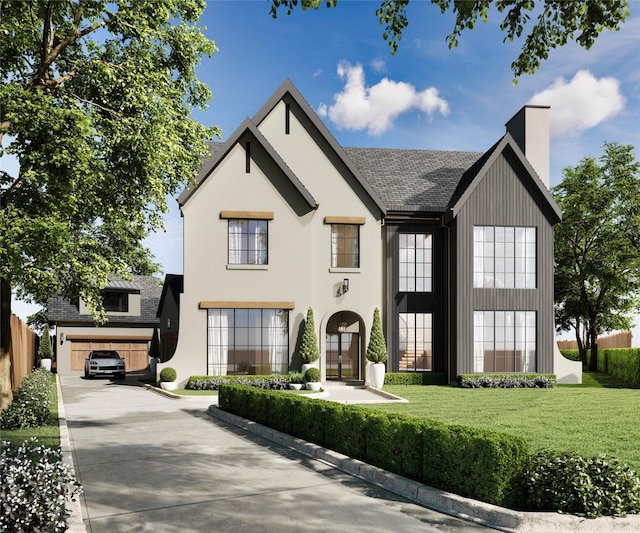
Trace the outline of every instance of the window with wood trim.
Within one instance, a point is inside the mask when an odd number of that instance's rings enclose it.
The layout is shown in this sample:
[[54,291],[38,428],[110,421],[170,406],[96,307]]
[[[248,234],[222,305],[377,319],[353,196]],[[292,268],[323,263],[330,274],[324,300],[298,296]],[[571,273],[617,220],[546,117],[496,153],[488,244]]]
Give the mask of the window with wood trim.
[[331,268],[360,268],[359,239],[359,225],[355,224],[331,224]]
[[233,265],[268,265],[268,221],[257,219],[228,219],[228,264]]

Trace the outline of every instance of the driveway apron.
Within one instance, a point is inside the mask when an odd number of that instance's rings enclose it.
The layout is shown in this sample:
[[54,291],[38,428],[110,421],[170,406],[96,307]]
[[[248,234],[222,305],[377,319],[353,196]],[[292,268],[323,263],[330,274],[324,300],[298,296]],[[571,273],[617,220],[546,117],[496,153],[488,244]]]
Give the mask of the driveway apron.
[[474,532],[487,528],[424,508],[389,492],[348,475],[327,464],[261,438],[206,414],[211,398],[176,400],[159,395],[140,387],[137,380],[85,379],[79,374],[61,375],[61,386],[76,474],[84,488],[81,501],[84,524],[88,532],[305,532]]

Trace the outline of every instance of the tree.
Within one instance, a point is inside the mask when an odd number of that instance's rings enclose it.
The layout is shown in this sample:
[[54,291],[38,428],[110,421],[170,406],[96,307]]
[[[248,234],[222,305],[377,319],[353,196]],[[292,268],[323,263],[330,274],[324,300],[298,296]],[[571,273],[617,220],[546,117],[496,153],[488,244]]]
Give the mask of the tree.
[[592,157],[585,157],[577,167],[563,169],[564,180],[551,190],[563,213],[563,220],[554,227],[556,265],[555,278],[556,326],[559,331],[575,330],[582,358],[586,361],[586,349],[591,348],[591,369],[597,369],[597,339],[600,334],[616,329],[628,329],[632,325],[628,314],[640,309],[640,165],[633,155],[633,146],[614,143],[604,143],[604,152],[599,161]]
[[[444,13],[451,10],[456,18],[453,30],[447,37],[449,48],[456,47],[463,30],[472,30],[479,19],[485,23],[488,19],[492,3],[498,12],[506,14],[499,28],[506,33],[503,42],[521,39],[534,14],[538,18],[526,35],[520,56],[510,65],[516,79],[523,74],[533,74],[548,57],[551,49],[565,45],[568,40],[574,40],[585,49],[589,49],[603,30],[617,30],[629,15],[628,0],[585,0],[579,1],[553,0],[469,0],[431,0]],[[389,42],[392,55],[396,52],[404,30],[408,26],[407,9],[410,0],[383,0],[375,13],[384,28],[383,39]],[[317,10],[321,5],[336,7],[338,0],[272,0],[271,15],[276,19],[279,8],[283,8],[288,15],[299,5],[304,10],[312,9]]]
[[0,410],[10,403],[9,356],[11,341],[9,324],[12,288],[24,300],[44,304],[53,292],[68,298],[83,297],[99,322],[104,319],[100,288],[105,286],[108,274],[152,273],[157,267],[140,241],[151,231],[162,227],[167,195],[176,193],[195,174],[206,151],[206,141],[219,134],[218,128],[200,125],[191,116],[193,108],[207,106],[210,90],[196,78],[195,69],[203,56],[209,56],[217,49],[197,25],[206,0],[0,0],[0,103],[0,138],[10,141],[1,153],[12,154],[19,160],[19,173],[16,177],[0,170]]
[[377,307],[374,311],[373,320],[369,343],[367,348],[366,355],[367,360],[374,363],[383,363],[387,361],[388,357],[386,343],[383,332],[381,322],[379,310]]
[[303,363],[307,364],[312,363],[318,360],[320,355],[319,353],[318,344],[315,328],[314,317],[312,308],[308,308],[306,317],[299,354]]

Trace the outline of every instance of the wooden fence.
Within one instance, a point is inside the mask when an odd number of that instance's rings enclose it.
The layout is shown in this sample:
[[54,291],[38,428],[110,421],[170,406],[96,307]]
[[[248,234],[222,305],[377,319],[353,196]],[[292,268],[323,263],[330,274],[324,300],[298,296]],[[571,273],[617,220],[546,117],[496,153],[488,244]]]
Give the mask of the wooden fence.
[[20,385],[23,379],[31,372],[35,365],[36,358],[37,334],[16,316],[12,314],[11,319],[12,351],[11,349],[11,382],[13,390],[17,389]]
[[[632,331],[626,331],[603,337],[598,338],[598,349],[624,348],[628,348],[632,347]],[[578,348],[577,342],[572,340],[558,340],[557,342],[559,350],[570,349],[577,350]]]

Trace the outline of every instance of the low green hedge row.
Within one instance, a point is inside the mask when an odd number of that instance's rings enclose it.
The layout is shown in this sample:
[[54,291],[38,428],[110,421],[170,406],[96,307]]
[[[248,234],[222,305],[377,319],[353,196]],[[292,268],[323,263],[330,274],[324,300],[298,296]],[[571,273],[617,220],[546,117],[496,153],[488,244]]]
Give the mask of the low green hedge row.
[[627,348],[623,349],[608,349],[604,350],[604,359],[606,367],[606,372],[610,375],[633,387],[640,387],[640,348]]
[[529,457],[529,449],[526,441],[520,437],[474,428],[448,425],[416,417],[385,413],[360,407],[319,400],[315,400],[231,384],[220,384],[218,405],[224,410],[280,431],[325,447],[437,488],[493,504],[511,506],[524,499],[520,493],[520,481]]
[[581,361],[580,353],[579,350],[575,349],[563,349],[559,351],[561,352],[561,354],[566,358],[573,361]]
[[438,372],[387,372],[385,375],[385,385],[446,385],[446,374]]
[[239,384],[259,388],[276,390],[289,389],[289,379],[288,375],[228,375],[224,376],[191,376],[188,381],[185,388],[188,390],[218,390],[221,384],[226,383]]
[[52,373],[43,368],[38,368],[24,378],[19,387],[13,394],[13,400],[7,409],[0,413],[0,428],[9,430],[41,426],[48,422],[50,414],[49,407],[52,384]]
[[457,377],[462,388],[553,388],[556,384],[556,374],[542,374],[532,373],[530,374],[464,374]]

